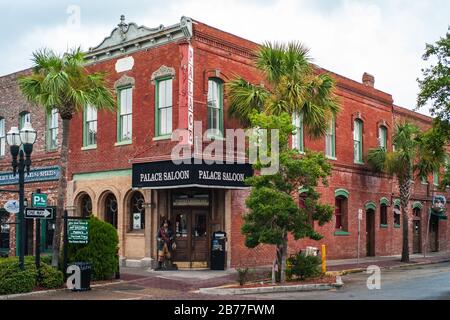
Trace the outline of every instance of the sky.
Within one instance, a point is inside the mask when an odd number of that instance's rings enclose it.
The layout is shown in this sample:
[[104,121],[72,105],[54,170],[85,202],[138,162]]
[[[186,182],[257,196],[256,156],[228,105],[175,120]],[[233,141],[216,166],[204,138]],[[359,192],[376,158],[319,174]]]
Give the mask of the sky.
[[[361,81],[363,73],[367,72],[375,76],[375,88],[392,94],[395,104],[411,109],[415,108],[418,89],[417,78],[421,76],[421,69],[428,64],[421,59],[426,43],[432,43],[444,36],[450,23],[450,1],[446,0],[225,0],[193,0],[189,1],[173,0],[118,0],[101,1],[95,0],[0,0],[1,23],[0,34],[0,76],[31,67],[31,52],[44,47],[60,52],[79,45],[85,50],[99,44],[117,26],[121,14],[126,15],[126,21],[149,27],[177,24],[182,16],[187,16],[215,27],[259,43],[266,41],[300,41],[311,49],[310,54],[317,65],[354,80]],[[426,108],[418,112],[429,114]]]

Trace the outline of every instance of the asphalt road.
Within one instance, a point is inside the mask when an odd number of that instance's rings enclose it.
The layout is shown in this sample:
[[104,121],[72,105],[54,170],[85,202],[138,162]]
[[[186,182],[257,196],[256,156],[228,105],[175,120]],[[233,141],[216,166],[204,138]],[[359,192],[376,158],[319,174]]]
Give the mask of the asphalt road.
[[222,277],[215,277],[213,273],[206,272],[204,278],[180,277],[174,277],[168,274],[156,273],[148,273],[134,280],[111,284],[98,286],[87,292],[75,293],[68,290],[60,290],[55,292],[43,293],[30,296],[16,297],[16,299],[35,300],[159,300],[177,300],[181,299],[204,300],[223,300],[234,299],[245,300],[249,299],[268,300],[284,299],[295,300],[350,300],[354,299],[369,300],[384,300],[395,299],[408,300],[423,299],[450,300],[450,263],[443,263],[439,264],[427,265],[388,270],[381,270],[380,279],[380,289],[368,290],[367,281],[372,274],[362,273],[350,274],[342,277],[344,284],[344,288],[326,291],[279,293],[231,296],[216,296],[197,293],[198,287],[212,287],[233,279],[235,275],[229,274]]
[[[407,300],[450,300],[450,263],[443,263],[430,265],[387,270],[381,270],[380,279],[380,289],[375,289],[369,290],[367,284],[367,279],[374,274],[360,273],[350,274],[342,277],[344,284],[344,288],[327,291],[303,292],[261,294],[245,297],[252,297],[261,299],[318,300],[350,300],[354,299],[363,300],[390,300],[394,299]],[[369,284],[374,285],[375,283],[372,278]]]

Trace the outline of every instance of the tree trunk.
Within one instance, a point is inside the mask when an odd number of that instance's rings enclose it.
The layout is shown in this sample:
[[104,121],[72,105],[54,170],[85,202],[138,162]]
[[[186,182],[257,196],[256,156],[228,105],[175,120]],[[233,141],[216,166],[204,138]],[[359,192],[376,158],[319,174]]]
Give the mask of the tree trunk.
[[411,180],[409,176],[402,181],[400,181],[400,199],[401,203],[402,227],[403,234],[402,241],[402,253],[401,262],[409,262],[409,213],[408,206],[411,194]]
[[281,252],[281,266],[280,283],[283,284],[286,282],[286,269],[287,251],[288,247],[287,249],[288,237],[286,233],[283,238],[283,243],[281,247],[282,251]]
[[58,186],[57,204],[55,228],[53,242],[52,267],[58,267],[59,262],[61,241],[62,225],[62,219],[65,206],[65,199],[67,188],[67,178],[66,174],[68,161],[68,151],[70,128],[70,119],[64,118],[62,120],[62,139],[60,161],[60,174]]

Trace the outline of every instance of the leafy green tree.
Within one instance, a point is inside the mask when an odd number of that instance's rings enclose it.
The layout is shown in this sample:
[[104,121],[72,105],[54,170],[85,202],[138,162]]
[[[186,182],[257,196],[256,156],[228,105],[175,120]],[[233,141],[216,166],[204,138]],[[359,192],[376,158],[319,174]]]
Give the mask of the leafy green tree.
[[438,117],[439,120],[449,123],[450,121],[450,101],[449,97],[450,87],[450,34],[448,31],[445,37],[441,38],[434,44],[427,44],[423,58],[426,61],[432,60],[436,62],[428,68],[422,70],[423,75],[423,79],[418,79],[420,90],[417,101],[418,108],[422,107],[430,103],[431,105],[430,111],[432,115]]
[[[256,175],[248,179],[247,183],[252,187],[251,192],[246,201],[246,205],[249,211],[244,217],[244,223],[242,227],[242,233],[246,236],[245,245],[251,249],[261,244],[276,245],[276,256],[279,268],[281,282],[285,282],[286,261],[288,249],[288,235],[292,234],[296,240],[307,238],[319,240],[323,237],[313,229],[313,221],[318,221],[320,227],[331,220],[333,209],[330,205],[319,204],[320,194],[315,190],[319,183],[327,185],[327,178],[331,173],[331,166],[322,153],[308,151],[303,155],[294,149],[289,149],[288,140],[294,129],[291,123],[291,117],[286,113],[277,116],[254,112],[250,117],[252,127],[268,130],[277,129],[279,138],[279,170],[275,174],[263,175]],[[300,208],[295,198],[301,188],[307,193],[305,208]],[[263,168],[269,164],[258,162],[253,165],[257,171]],[[277,151],[269,147],[268,151],[271,156]]]
[[409,242],[408,238],[409,224],[409,212],[408,205],[412,190],[412,183],[416,177],[420,179],[425,178],[433,172],[438,172],[445,162],[446,153],[444,148],[445,142],[444,136],[437,129],[431,129],[425,132],[421,132],[419,128],[411,123],[406,122],[396,125],[396,131],[393,136],[393,144],[395,147],[393,151],[389,151],[384,148],[373,149],[368,152],[368,161],[374,171],[384,172],[391,176],[395,176],[398,181],[403,229],[402,236],[402,262],[409,262]]
[[56,107],[62,120],[62,137],[60,163],[60,173],[57,201],[57,210],[55,231],[53,241],[52,266],[57,267],[60,253],[62,217],[65,203],[65,195],[67,187],[67,180],[66,173],[67,169],[70,127],[70,123],[74,113],[82,110],[88,105],[100,109],[104,108],[112,110],[116,105],[114,95],[106,80],[106,74],[98,72],[90,73],[85,68],[86,63],[84,54],[79,47],[61,56],[50,50],[44,49],[33,53],[33,73],[19,79],[19,86],[26,99],[32,103],[40,106],[48,112]]
[[279,115],[285,112],[292,115],[293,113],[302,114],[305,126],[312,137],[319,137],[325,134],[330,118],[339,111],[339,104],[335,92],[335,80],[327,73],[317,73],[308,55],[309,50],[296,41],[285,44],[267,42],[258,49],[255,60],[255,66],[264,77],[266,85],[262,84],[251,84],[240,76],[227,84],[229,103],[228,111],[230,116],[239,119],[247,127],[250,123],[250,116],[253,111],[262,112],[269,114]]

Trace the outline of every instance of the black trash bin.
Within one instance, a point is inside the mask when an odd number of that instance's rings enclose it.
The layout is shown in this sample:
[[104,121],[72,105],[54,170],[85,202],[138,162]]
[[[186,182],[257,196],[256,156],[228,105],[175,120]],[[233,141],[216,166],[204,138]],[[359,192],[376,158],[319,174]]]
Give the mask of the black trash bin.
[[227,240],[225,232],[218,231],[213,233],[213,236],[211,242],[211,259],[210,266],[211,270],[225,270],[226,258],[226,240]]
[[81,272],[80,277],[81,277],[80,282],[80,288],[73,287],[72,291],[86,291],[91,290],[90,283],[91,283],[92,269],[91,264],[87,262],[76,262],[71,264],[79,267]]

